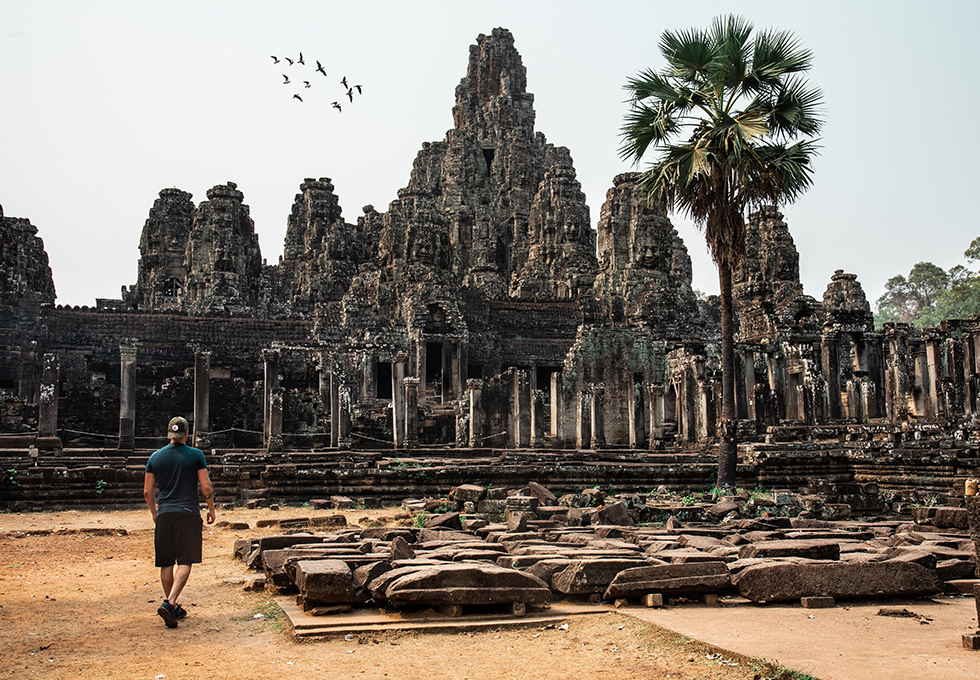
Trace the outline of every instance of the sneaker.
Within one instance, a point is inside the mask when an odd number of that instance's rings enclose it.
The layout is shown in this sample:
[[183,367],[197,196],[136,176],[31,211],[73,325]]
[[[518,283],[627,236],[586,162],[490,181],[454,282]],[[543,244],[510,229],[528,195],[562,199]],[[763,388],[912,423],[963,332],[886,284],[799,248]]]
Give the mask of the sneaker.
[[158,615],[164,620],[166,627],[171,628],[176,628],[178,625],[178,618],[176,615],[176,609],[170,602],[165,600],[159,607],[157,611]]
[[182,620],[187,616],[187,612],[183,608],[181,605],[177,604],[174,608],[175,609],[174,614],[174,618],[178,621]]

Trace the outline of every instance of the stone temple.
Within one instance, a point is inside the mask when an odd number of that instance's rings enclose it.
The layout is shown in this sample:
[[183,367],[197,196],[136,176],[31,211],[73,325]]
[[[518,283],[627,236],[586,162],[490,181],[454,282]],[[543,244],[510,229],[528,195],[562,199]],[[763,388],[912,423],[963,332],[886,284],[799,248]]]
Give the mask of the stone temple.
[[[215,185],[199,203],[179,188],[162,189],[142,228],[137,280],[116,300],[98,300],[95,308],[58,306],[43,244],[28,219],[0,216],[0,378],[2,466],[23,471],[20,485],[3,488],[7,507],[56,498],[67,504],[96,478],[107,480],[117,502],[138,502],[145,453],[162,444],[161,427],[174,413],[192,422],[193,441],[214,459],[220,494],[269,493],[280,498],[343,492],[378,499],[421,488],[533,473],[551,484],[701,485],[712,482],[721,381],[718,301],[694,294],[689,252],[666,216],[647,207],[632,173],[615,176],[594,226],[569,149],[553,145],[535,126],[534,97],[526,91],[526,72],[509,31],[497,28],[472,45],[445,139],[423,143],[404,186],[383,213],[368,205],[353,224],[345,220],[330,178],[303,179],[286,223],[284,253],[278,265],[264,262],[245,197],[233,182]],[[750,216],[746,260],[735,275],[739,483],[798,486],[817,476],[845,483],[875,482],[884,489],[947,492],[955,481],[977,470],[980,320],[951,320],[925,331],[894,323],[876,331],[868,301],[855,275],[837,271],[819,300],[803,293],[793,236],[777,207]],[[407,455],[441,462],[428,480],[397,474],[387,462]]]

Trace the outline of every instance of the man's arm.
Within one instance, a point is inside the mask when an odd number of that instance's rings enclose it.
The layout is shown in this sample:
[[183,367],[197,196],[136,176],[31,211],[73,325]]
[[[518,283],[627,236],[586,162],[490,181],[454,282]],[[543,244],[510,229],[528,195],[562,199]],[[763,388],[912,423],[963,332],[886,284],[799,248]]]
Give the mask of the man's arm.
[[209,477],[207,468],[198,469],[198,477],[202,492],[208,506],[207,524],[213,524],[216,518],[216,514],[214,502],[214,492],[213,485]]
[[156,522],[157,510],[154,498],[155,474],[146,471],[144,479],[144,486],[143,493],[146,504],[150,510],[153,521]]

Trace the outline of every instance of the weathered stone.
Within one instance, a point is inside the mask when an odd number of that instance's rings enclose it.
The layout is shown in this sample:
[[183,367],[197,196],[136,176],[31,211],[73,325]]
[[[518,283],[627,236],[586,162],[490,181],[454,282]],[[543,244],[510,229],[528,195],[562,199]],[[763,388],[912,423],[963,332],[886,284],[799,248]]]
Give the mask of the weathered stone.
[[362,588],[375,579],[386,573],[392,569],[391,564],[387,561],[377,561],[359,566],[352,572],[352,581],[355,587]]
[[452,487],[449,494],[449,498],[457,502],[477,502],[483,499],[486,492],[486,488],[482,486],[468,484],[465,484]]
[[739,512],[739,505],[730,499],[723,499],[708,508],[707,512],[716,517],[723,517],[732,512]]
[[589,560],[577,560],[560,572],[553,575],[552,580],[552,586],[556,591],[566,594],[584,594],[604,592],[616,575],[623,570],[646,565],[647,561],[640,559],[591,559]]
[[792,556],[818,560],[837,560],[840,555],[840,546],[836,541],[816,539],[812,540],[789,540],[767,541],[752,543],[741,547],[738,554],[739,559],[745,559],[759,557],[785,557]]
[[415,551],[411,548],[405,538],[401,536],[395,536],[391,541],[390,555],[389,559],[393,561],[397,560],[413,559],[416,555]]
[[[543,602],[550,598],[551,592],[541,580],[527,573],[490,564],[453,564],[433,565],[416,568],[398,569],[385,575],[387,581],[383,589],[383,596],[392,601],[434,606],[447,605],[479,605],[516,602],[535,603]],[[375,586],[376,581],[371,583],[371,590],[381,593],[381,588]]]
[[811,596],[826,596],[842,599],[881,597],[913,597],[936,594],[943,591],[942,581],[932,572],[917,563],[893,562],[859,563],[824,562],[763,564],[748,567],[740,571],[732,580],[743,597],[758,602],[792,601]]
[[606,505],[599,508],[591,515],[591,523],[595,525],[610,525],[633,526],[634,523],[626,507],[623,503],[615,503],[610,505]]
[[295,583],[301,594],[306,600],[327,603],[337,603],[356,602],[357,598],[350,568],[345,562],[338,560],[301,560],[296,563],[296,572]]
[[425,522],[424,527],[427,529],[444,528],[458,530],[462,530],[463,528],[459,512],[448,512],[430,517]]
[[537,499],[540,505],[545,506],[553,506],[558,504],[558,498],[548,489],[536,482],[532,481],[528,483],[528,492]]
[[604,599],[609,600],[619,597],[631,598],[655,592],[670,596],[677,595],[695,595],[705,593],[723,592],[732,588],[732,582],[727,568],[724,562],[704,562],[700,563],[669,564],[637,567],[624,570],[617,574],[605,591]]

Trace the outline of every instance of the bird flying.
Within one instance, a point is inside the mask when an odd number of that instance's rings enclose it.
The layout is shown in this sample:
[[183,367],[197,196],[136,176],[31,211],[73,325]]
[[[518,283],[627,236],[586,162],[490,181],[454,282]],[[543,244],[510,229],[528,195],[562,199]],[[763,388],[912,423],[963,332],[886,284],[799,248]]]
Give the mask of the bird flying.
[[344,76],[341,82],[341,83],[344,87],[349,89],[347,81],[346,76]]
[[305,65],[305,62],[303,58],[302,52],[300,52],[299,55],[297,62],[302,65]]
[[305,88],[310,88],[311,86],[311,85],[310,81],[303,81],[304,83]]
[[283,75],[284,79],[284,83],[282,84],[288,84],[291,82],[288,77],[284,73]]
[[349,98],[351,103],[353,102],[353,90],[349,88],[346,94]]
[[270,55],[270,56],[274,61],[274,63],[279,63],[280,60],[275,56],[274,55]]
[[359,85],[354,85],[354,88],[356,88],[358,93],[358,94],[362,94],[362,86],[358,84]]
[[317,62],[317,67],[316,71],[320,72],[325,76],[327,75],[323,67],[319,61],[317,59],[316,64]]
[[343,112],[340,104],[336,101],[335,101],[333,102],[332,103],[332,107],[336,108],[339,112]]
[[300,96],[299,94],[295,94],[294,93],[293,98],[297,99],[301,102],[303,102],[303,100]]
[[291,67],[294,63],[295,62],[291,59],[287,57],[284,57]]

